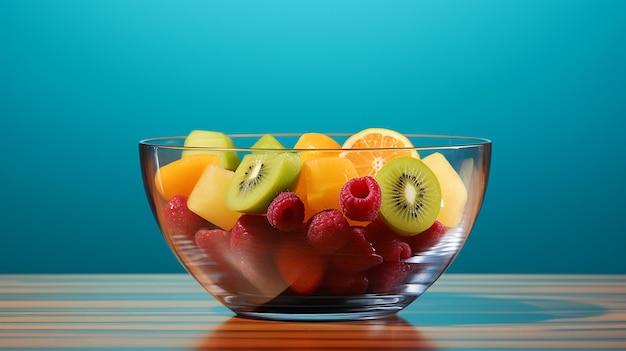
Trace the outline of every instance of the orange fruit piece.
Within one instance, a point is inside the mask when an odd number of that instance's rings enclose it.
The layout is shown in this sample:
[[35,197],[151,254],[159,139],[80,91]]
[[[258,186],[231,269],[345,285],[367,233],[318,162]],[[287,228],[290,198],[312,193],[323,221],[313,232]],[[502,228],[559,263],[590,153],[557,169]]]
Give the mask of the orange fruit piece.
[[322,133],[304,133],[299,138],[294,147],[296,149],[310,149],[313,151],[300,151],[299,154],[303,161],[319,157],[334,156],[338,155],[339,151],[315,151],[315,149],[340,149],[341,145],[331,137]]
[[[380,128],[367,128],[349,137],[342,146],[343,149],[352,149],[354,150],[345,150],[339,154],[340,157],[350,159],[355,167],[359,176],[375,176],[385,163],[392,159],[399,157],[413,157],[419,159],[419,155],[411,142],[407,137],[400,133],[390,129]],[[356,151],[355,149],[370,149]]]
[[309,160],[303,163],[302,175],[304,177],[304,188],[306,192],[305,213],[307,215],[331,208],[340,209],[339,204],[339,196],[342,186],[348,181],[358,176],[356,170],[349,159],[330,156],[331,157],[320,157]]
[[196,183],[205,169],[209,164],[220,165],[220,159],[217,155],[211,154],[191,154],[159,168],[155,175],[155,185],[159,193],[168,201],[173,197],[177,195],[181,195],[189,197]]

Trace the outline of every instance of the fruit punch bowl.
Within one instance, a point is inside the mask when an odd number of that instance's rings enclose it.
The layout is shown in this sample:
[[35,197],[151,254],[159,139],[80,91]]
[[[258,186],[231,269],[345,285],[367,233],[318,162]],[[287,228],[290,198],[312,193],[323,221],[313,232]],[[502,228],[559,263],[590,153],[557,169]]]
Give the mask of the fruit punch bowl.
[[354,133],[335,134],[311,132],[295,134],[228,134],[212,130],[194,130],[184,136],[145,139],[139,142],[140,162],[144,186],[151,210],[169,247],[186,270],[209,294],[240,317],[282,320],[354,320],[380,318],[398,313],[425,292],[451,264],[466,242],[482,206],[490,169],[491,141],[483,138],[410,134],[382,128],[370,128]]

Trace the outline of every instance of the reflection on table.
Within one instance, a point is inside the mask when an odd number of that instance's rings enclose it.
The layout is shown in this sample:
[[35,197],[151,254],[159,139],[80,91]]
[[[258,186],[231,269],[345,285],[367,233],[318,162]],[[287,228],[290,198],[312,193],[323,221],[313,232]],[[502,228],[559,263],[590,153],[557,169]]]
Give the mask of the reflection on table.
[[355,322],[276,322],[238,318],[219,304],[186,274],[168,275],[0,275],[0,349],[140,349],[179,350],[260,349],[307,350],[328,349],[351,350],[375,349],[380,350],[465,350],[504,349],[527,350],[534,349],[565,350],[626,349],[626,276],[578,275],[473,275],[447,274],[413,304],[393,318]]

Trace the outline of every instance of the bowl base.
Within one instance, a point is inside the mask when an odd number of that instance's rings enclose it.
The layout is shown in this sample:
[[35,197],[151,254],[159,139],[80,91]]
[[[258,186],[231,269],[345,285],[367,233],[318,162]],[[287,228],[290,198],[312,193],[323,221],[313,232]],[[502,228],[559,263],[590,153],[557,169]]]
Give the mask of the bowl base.
[[303,297],[279,297],[260,305],[256,303],[254,299],[250,301],[244,296],[233,296],[225,301],[231,310],[240,317],[256,319],[292,321],[338,321],[363,320],[384,318],[394,315],[415,300],[417,296],[393,294],[388,295],[372,294],[350,297],[320,296],[301,298]]

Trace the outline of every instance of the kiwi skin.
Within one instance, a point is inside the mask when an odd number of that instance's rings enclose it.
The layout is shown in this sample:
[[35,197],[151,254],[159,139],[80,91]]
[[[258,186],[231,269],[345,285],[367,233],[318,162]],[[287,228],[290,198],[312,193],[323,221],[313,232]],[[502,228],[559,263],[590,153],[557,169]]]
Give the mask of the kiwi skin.
[[408,157],[400,157],[389,161],[379,170],[375,178],[381,188],[382,199],[380,215],[384,222],[397,233],[404,236],[411,236],[416,235],[426,230],[434,223],[441,208],[441,188],[437,177],[424,162],[416,158]]
[[265,214],[270,203],[279,192],[293,190],[300,174],[302,162],[297,154],[285,152],[254,152],[244,156],[233,176],[226,191],[225,200],[226,206],[232,210],[243,213],[256,214]]

